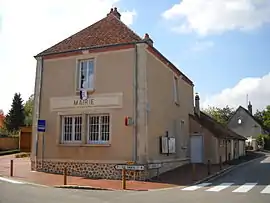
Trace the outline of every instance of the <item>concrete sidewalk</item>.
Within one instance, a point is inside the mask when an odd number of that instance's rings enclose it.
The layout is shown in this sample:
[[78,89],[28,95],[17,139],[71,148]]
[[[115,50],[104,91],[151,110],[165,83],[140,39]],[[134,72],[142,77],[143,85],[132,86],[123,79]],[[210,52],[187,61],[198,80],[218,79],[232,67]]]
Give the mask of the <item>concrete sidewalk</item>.
[[[127,189],[132,190],[149,190],[189,185],[199,180],[208,176],[207,169],[206,165],[197,165],[197,172],[196,179],[193,178],[192,173],[192,168],[190,164],[184,166],[174,170],[161,175],[160,177],[153,180],[144,182],[142,181],[127,181]],[[15,155],[8,155],[6,156],[0,156],[0,175],[7,177],[11,176],[10,175],[10,160],[13,159],[14,161],[14,167],[13,178],[20,181],[26,182],[44,185],[51,186],[58,186],[64,184],[64,175],[59,175],[40,172],[30,171],[30,158],[15,158]],[[82,177],[67,176],[67,185],[80,186],[87,186],[93,188],[118,190],[122,190],[122,184],[121,180],[90,179]],[[211,174],[215,173],[219,170],[219,166],[216,165],[211,167]],[[222,168],[228,167],[227,165]]]

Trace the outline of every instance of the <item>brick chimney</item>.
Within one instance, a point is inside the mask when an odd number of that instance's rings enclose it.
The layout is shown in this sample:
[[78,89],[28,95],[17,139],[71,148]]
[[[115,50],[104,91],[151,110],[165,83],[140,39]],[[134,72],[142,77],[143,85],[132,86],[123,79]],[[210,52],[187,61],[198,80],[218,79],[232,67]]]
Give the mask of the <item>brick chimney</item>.
[[250,101],[249,100],[248,109],[248,110],[252,116],[252,105]]
[[198,94],[199,93],[196,93],[195,100],[195,106],[194,111],[196,115],[200,117],[200,98]]
[[148,33],[146,33],[144,37],[144,41],[146,41],[149,45],[153,46],[153,40],[150,38]]
[[113,9],[112,7],[109,13],[108,12],[107,16],[112,15],[113,15],[120,20],[121,19],[121,15],[118,11],[116,7]]

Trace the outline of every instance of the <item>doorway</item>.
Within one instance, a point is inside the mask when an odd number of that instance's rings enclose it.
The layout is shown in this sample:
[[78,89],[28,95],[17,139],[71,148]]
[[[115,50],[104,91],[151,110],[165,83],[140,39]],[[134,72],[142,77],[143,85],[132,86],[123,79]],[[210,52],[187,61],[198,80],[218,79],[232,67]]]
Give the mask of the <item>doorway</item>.
[[190,146],[191,144],[190,149],[191,149],[190,154],[191,163],[203,163],[203,136],[201,135],[191,135],[190,140]]

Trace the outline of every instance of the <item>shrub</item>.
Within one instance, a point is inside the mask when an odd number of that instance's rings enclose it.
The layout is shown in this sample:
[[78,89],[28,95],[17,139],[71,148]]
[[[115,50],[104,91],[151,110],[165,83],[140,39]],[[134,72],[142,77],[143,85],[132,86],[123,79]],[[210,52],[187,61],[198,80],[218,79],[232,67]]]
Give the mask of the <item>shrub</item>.
[[269,151],[270,147],[270,135],[266,135],[262,134],[258,136],[257,139],[256,139],[259,145],[263,146],[264,149],[268,149]]

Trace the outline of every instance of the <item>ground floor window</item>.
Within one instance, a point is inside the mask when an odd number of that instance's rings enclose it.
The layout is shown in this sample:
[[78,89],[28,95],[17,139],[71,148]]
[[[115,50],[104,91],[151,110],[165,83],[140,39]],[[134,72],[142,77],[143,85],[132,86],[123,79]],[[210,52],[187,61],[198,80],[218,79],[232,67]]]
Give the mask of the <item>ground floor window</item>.
[[87,123],[88,131],[87,129],[88,139],[88,143],[94,143],[92,144],[99,143],[105,143],[109,142],[110,136],[110,118],[109,114],[104,114],[98,115],[100,114],[96,114],[92,115],[88,115]]
[[61,143],[75,143],[96,144],[105,144],[109,143],[110,137],[110,114],[90,114],[86,115],[65,115],[61,116]]
[[62,142],[64,143],[77,142],[81,142],[82,140],[82,116],[62,116]]

